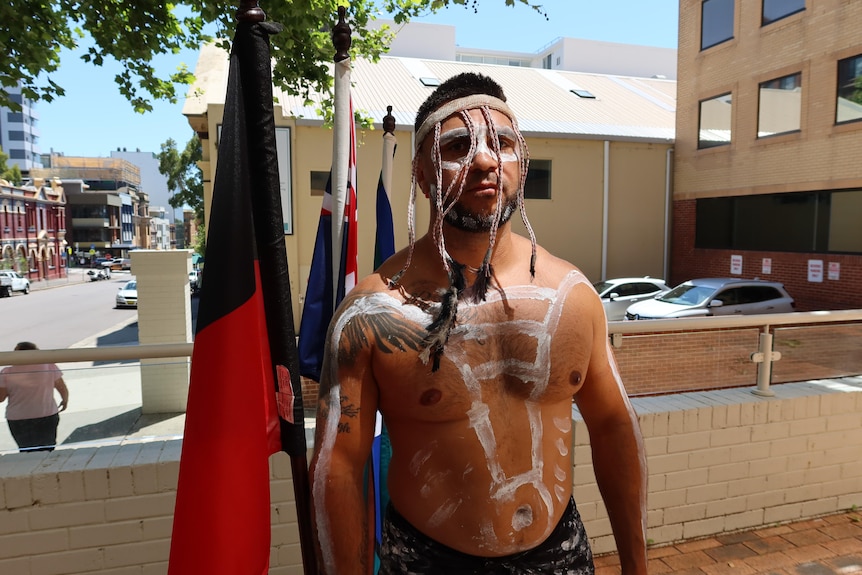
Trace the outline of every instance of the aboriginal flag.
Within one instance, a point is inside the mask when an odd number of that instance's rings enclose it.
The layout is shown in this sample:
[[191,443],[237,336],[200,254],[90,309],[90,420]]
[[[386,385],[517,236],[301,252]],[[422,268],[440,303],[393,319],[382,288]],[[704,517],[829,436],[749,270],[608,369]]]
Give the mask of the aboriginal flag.
[[[239,22],[231,51],[228,84],[209,222],[204,281],[201,289],[168,574],[261,575],[268,572],[270,552],[270,509],[269,456],[282,449],[291,455],[302,544],[309,539],[306,450],[302,403],[279,185],[270,66],[269,35],[279,31],[278,24]],[[306,568],[314,563],[302,547]]]

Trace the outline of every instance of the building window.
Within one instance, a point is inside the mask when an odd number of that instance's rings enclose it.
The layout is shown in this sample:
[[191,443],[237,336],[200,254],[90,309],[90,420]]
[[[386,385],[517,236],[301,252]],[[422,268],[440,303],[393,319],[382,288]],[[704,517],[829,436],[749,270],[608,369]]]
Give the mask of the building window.
[[734,0],[703,0],[701,16],[701,50],[703,50],[734,38]]
[[731,144],[732,104],[732,95],[729,93],[700,101],[699,117],[698,148],[701,149]]
[[546,69],[552,69],[552,54],[548,54],[544,59],[543,64],[543,68]]
[[325,192],[328,182],[330,176],[330,172],[318,171],[310,171],[310,184],[311,196],[323,196]]
[[862,54],[838,61],[838,77],[836,123],[856,121],[862,119]]
[[862,236],[858,232],[858,223],[862,217],[862,190],[838,190],[834,191],[806,192],[698,199],[696,205],[696,224],[695,247],[700,248],[798,252],[862,253]]
[[801,11],[805,10],[805,0],[763,0],[762,7],[762,25],[764,26],[781,19]]
[[527,199],[551,199],[551,160],[547,160],[531,159],[524,189],[524,197]]
[[758,137],[766,137],[801,130],[801,74],[797,73],[760,83],[759,91]]

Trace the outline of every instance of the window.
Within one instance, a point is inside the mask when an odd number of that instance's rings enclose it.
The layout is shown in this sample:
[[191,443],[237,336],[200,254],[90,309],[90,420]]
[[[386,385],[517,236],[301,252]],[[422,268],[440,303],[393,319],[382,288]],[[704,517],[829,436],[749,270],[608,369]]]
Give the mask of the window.
[[801,130],[801,74],[797,73],[761,83],[759,89],[758,137],[766,137]]
[[762,7],[762,25],[764,26],[793,14],[801,11],[805,9],[805,0],[763,0]]
[[525,184],[524,195],[526,199],[551,199],[551,160],[543,160],[531,159]]
[[544,58],[543,63],[543,68],[546,69],[551,69],[552,67],[552,54],[549,54]]
[[838,75],[836,123],[856,121],[862,119],[862,54],[838,61]]
[[310,171],[310,182],[311,196],[323,196],[330,176],[330,172],[314,171]]
[[696,204],[696,223],[695,244],[696,248],[804,252],[862,253],[862,234],[858,234],[858,223],[862,217],[862,190],[838,190],[834,191],[807,192],[699,199]]
[[699,119],[698,148],[701,149],[730,144],[731,140],[732,105],[732,95],[728,93],[709,99],[700,102]]
[[703,0],[701,18],[701,49],[703,50],[731,39],[734,37],[734,0]]

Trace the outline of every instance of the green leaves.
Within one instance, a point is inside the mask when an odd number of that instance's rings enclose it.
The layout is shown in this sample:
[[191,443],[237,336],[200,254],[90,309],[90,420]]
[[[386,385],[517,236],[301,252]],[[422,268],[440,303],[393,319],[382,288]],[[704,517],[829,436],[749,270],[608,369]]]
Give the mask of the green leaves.
[[[203,31],[214,29],[218,38],[232,38],[238,2],[219,0],[183,0],[173,4],[153,0],[8,0],[0,5],[0,85],[9,87],[21,84],[27,99],[49,101],[63,95],[63,88],[51,80],[51,73],[59,68],[61,48],[76,49],[82,39],[92,43],[81,58],[98,66],[113,59],[125,69],[114,77],[119,90],[139,113],[149,111],[155,98],[176,102],[178,91],[194,80],[187,68],[172,72],[159,71],[152,61],[159,55],[177,53],[183,49],[197,49],[212,38]],[[478,0],[295,0],[263,3],[268,20],[284,24],[284,30],[271,38],[274,84],[291,93],[307,96],[313,91],[329,93],[332,81],[328,64],[335,56],[329,32],[337,21],[337,7],[342,5],[348,8],[347,18],[352,30],[352,57],[361,56],[376,61],[387,49],[391,36],[389,30],[369,30],[369,22],[381,13],[390,13],[397,24],[453,5],[479,13]],[[527,0],[503,0],[509,7],[521,2],[546,16],[540,5]],[[20,106],[0,91],[0,105],[19,110]]]

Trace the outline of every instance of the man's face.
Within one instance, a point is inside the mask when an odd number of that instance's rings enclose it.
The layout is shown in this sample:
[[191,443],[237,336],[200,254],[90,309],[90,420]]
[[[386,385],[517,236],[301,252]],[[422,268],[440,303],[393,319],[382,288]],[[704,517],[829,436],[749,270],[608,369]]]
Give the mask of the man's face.
[[[444,201],[444,208],[452,206],[444,218],[448,224],[466,231],[486,231],[490,229],[497,213],[498,160],[490,130],[481,111],[475,109],[468,112],[474,126],[476,146],[472,161],[469,155],[471,144],[470,132],[460,115],[451,116],[442,123],[440,135],[440,162],[442,170],[442,192],[449,195]],[[521,152],[518,138],[509,118],[499,111],[491,110],[490,115],[497,132],[496,137],[499,144],[499,175],[502,179],[503,187],[502,207],[498,224],[506,223],[517,208],[517,193],[520,180]],[[436,171],[432,157],[433,139],[433,135],[425,138],[419,152],[423,155],[416,180],[428,196],[436,199]],[[463,181],[463,192],[454,206],[451,200],[457,193]]]

